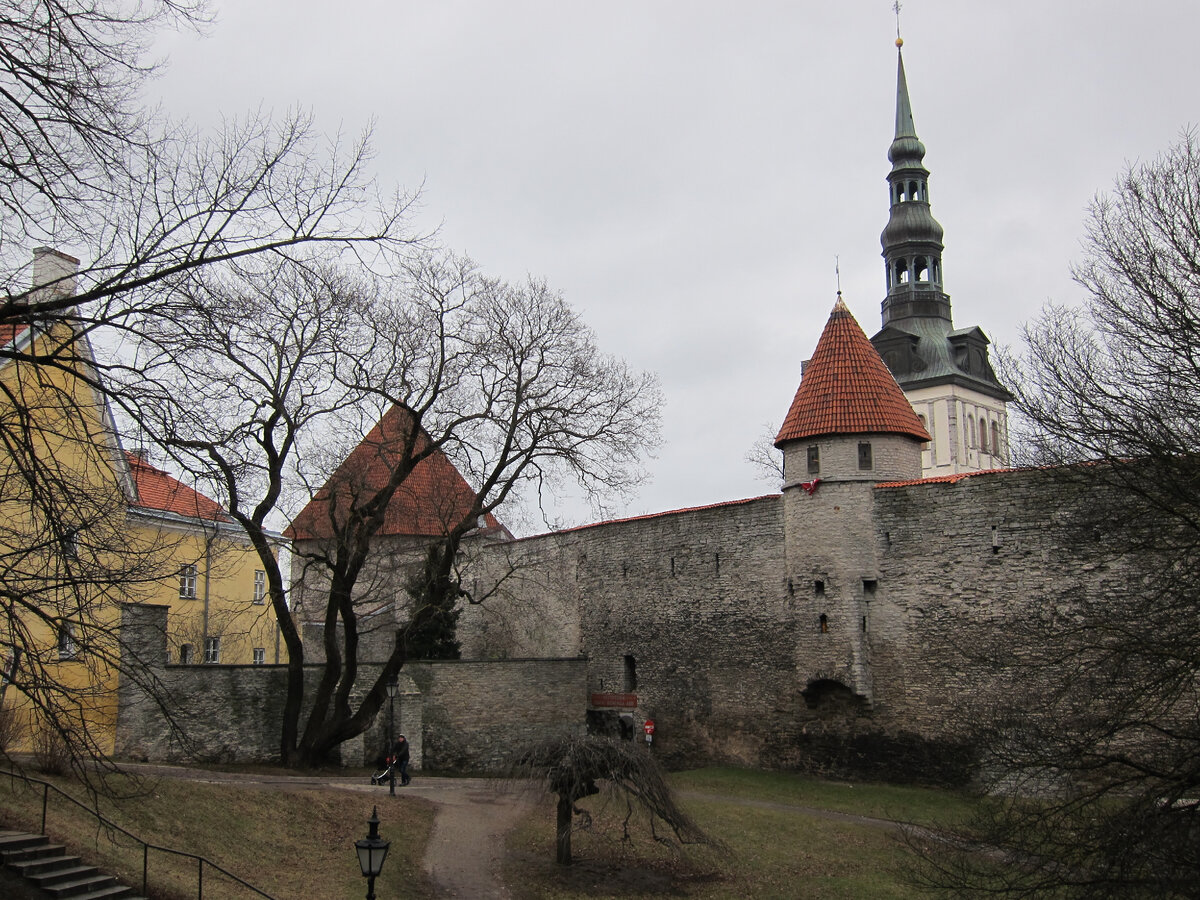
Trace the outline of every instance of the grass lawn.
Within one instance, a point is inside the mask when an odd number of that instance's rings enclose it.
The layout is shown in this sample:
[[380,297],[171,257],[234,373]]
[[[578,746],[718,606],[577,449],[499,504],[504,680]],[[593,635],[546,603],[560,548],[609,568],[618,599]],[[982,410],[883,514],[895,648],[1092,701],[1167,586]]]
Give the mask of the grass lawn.
[[[148,842],[201,855],[277,898],[320,898],[324,900],[358,900],[365,895],[365,882],[359,871],[352,843],[365,835],[374,797],[344,790],[269,790],[254,786],[187,782],[168,779],[139,782],[126,779],[117,783],[130,795],[122,800],[101,799],[100,808],[107,817]],[[392,842],[387,862],[376,886],[380,897],[429,897],[433,895],[420,866],[433,821],[433,806],[427,802],[408,796],[388,802],[380,832]],[[68,844],[73,852],[140,890],[143,851],[124,838],[97,828],[94,820],[52,794],[47,829],[53,839]],[[150,851],[151,890],[156,898],[195,898],[197,863]],[[40,824],[41,796],[14,779],[0,778],[0,828],[37,831]],[[205,866],[203,887],[206,900],[254,897]],[[73,796],[84,799],[78,788],[61,781],[57,783]]]
[[[549,795],[525,824],[510,836],[506,879],[520,900],[581,898],[679,896],[694,898],[913,898],[927,896],[906,881],[907,852],[895,830],[870,825],[831,820],[774,805],[804,806],[864,816],[930,823],[960,818],[971,806],[970,798],[951,792],[891,786],[823,782],[794,775],[725,769],[704,769],[670,776],[683,806],[708,833],[727,844],[727,854],[698,846],[679,851],[654,840],[645,821],[637,816],[630,826],[631,840],[623,840],[624,802],[600,795],[580,803],[594,815],[591,829],[576,832],[573,841],[574,866],[560,867],[554,864],[554,804]],[[687,796],[692,791],[716,797]],[[773,804],[749,806],[739,801]]]

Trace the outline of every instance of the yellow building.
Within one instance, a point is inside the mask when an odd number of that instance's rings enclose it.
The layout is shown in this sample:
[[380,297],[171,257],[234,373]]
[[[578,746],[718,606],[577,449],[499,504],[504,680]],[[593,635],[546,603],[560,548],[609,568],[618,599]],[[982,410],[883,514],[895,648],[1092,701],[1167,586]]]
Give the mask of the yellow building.
[[[109,754],[113,746],[118,678],[145,679],[135,660],[122,662],[118,628],[120,603],[139,602],[169,605],[168,642],[171,664],[264,664],[284,661],[262,567],[250,543],[216,503],[151,464],[144,453],[125,453],[105,399],[87,338],[61,322],[49,328],[20,324],[0,325],[0,661],[0,740],[7,748],[54,754],[65,740],[85,752]],[[72,294],[76,259],[43,247],[35,252],[33,283],[60,297]]]

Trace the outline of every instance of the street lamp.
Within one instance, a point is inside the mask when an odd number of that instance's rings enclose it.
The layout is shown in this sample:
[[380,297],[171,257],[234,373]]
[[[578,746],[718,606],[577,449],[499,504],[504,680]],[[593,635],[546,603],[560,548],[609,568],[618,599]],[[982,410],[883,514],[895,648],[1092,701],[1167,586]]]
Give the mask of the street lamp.
[[379,821],[376,806],[368,822],[369,830],[366,838],[357,840],[355,845],[363,877],[368,878],[368,892],[365,900],[375,900],[374,885],[375,879],[380,873],[390,847],[390,842],[380,838],[378,832]]
[[[388,754],[394,753],[394,700],[398,690],[398,680],[396,675],[392,675],[386,684],[389,702]],[[395,796],[395,763],[390,768],[389,790],[391,795]]]

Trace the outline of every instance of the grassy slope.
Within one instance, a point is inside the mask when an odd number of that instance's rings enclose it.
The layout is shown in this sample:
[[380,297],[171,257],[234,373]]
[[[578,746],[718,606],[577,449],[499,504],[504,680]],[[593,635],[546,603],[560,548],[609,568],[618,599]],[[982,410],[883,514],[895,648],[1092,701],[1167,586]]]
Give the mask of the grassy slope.
[[[412,797],[380,797],[339,790],[276,791],[243,786],[162,780],[139,785],[127,782],[132,797],[121,801],[103,801],[101,807],[108,817],[148,842],[200,854],[278,898],[362,898],[366,885],[359,872],[352,842],[366,834],[366,821],[376,800],[380,801],[381,835],[393,842],[377,890],[380,896],[431,897],[420,863],[433,821],[432,805]],[[140,888],[142,864],[141,850],[96,829],[94,822],[63,802],[52,800],[47,830],[88,861],[120,876],[127,883]],[[196,864],[152,852],[150,859],[151,882],[157,897],[196,897]],[[41,798],[7,780],[0,781],[0,825],[35,830],[40,821]],[[204,879],[204,898],[248,897],[248,892],[223,885],[219,875],[206,867]]]
[[553,865],[553,804],[548,798],[526,824],[511,836],[508,876],[519,897],[563,900],[567,898],[644,897],[666,894],[696,898],[912,898],[924,896],[906,881],[907,854],[894,831],[871,825],[831,821],[793,810],[741,805],[738,800],[819,808],[858,815],[928,823],[959,818],[969,809],[970,799],[953,793],[902,787],[822,782],[787,774],[720,769],[707,769],[673,775],[670,783],[684,795],[681,804],[708,832],[728,845],[728,855],[703,848],[686,848],[683,855],[652,839],[645,821],[631,825],[632,841],[623,841],[623,805],[603,796],[581,803],[594,814],[592,829],[576,833],[573,843],[576,865],[566,868]]

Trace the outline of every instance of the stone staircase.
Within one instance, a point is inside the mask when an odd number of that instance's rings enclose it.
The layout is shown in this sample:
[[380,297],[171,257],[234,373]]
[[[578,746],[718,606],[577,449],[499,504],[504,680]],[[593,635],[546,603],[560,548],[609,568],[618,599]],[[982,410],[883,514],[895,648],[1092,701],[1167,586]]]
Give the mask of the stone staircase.
[[136,895],[132,889],[118,883],[115,878],[81,862],[78,857],[68,855],[65,846],[50,843],[47,836],[0,830],[0,864],[23,877],[50,897],[80,900],[109,900],[114,897],[123,900],[147,900]]

